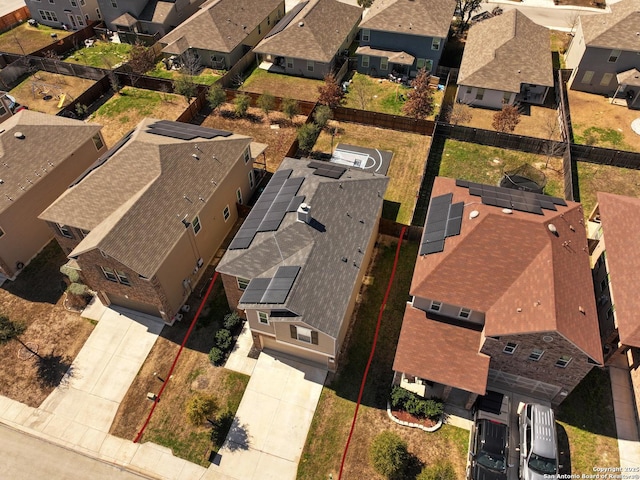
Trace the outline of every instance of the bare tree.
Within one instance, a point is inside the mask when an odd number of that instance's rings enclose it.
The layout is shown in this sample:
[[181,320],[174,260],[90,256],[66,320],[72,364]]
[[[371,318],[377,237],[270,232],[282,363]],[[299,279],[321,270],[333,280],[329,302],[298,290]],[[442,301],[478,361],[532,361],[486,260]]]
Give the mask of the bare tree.
[[367,110],[369,103],[373,97],[371,90],[371,86],[367,78],[361,75],[355,75],[349,87],[354,93],[359,105],[362,110]]
[[188,50],[181,55],[181,59],[182,65],[180,69],[182,74],[193,76],[197,75],[201,71],[202,67],[199,57],[190,50]]
[[450,123],[456,125],[463,123],[467,123],[471,121],[473,114],[472,109],[469,105],[457,102],[450,108],[449,121]]
[[493,128],[501,132],[513,132],[520,121],[520,113],[517,106],[505,104],[500,111],[496,112],[494,115],[492,124]]
[[558,157],[563,155],[567,145],[566,143],[560,140],[560,126],[558,116],[548,116],[544,122],[543,128],[545,132],[545,136],[548,141],[543,145],[543,153],[546,157],[545,168],[548,168],[551,157]]
[[155,64],[155,55],[152,49],[138,42],[139,43],[134,44],[129,54],[129,59],[127,63],[129,75],[131,79],[132,86],[134,86],[142,75],[153,68]]
[[460,34],[464,32],[469,26],[471,18],[475,12],[481,9],[481,5],[484,0],[456,0],[456,15],[459,16],[458,33]]
[[570,28],[569,34],[572,35],[575,33],[575,29],[576,29],[579,22],[580,12],[576,10],[572,10],[565,18],[566,25]]

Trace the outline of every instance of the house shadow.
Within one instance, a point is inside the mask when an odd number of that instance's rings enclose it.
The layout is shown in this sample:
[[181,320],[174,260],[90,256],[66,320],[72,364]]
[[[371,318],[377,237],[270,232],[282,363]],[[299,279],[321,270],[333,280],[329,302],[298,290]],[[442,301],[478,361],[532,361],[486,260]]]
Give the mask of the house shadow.
[[556,423],[557,436],[558,440],[559,466],[559,474],[565,476],[561,478],[570,478],[571,472],[571,457],[569,439],[565,429],[560,423]]
[[397,202],[390,201],[385,199],[383,202],[382,214],[382,218],[388,219],[389,220],[396,221],[401,205],[401,203]]

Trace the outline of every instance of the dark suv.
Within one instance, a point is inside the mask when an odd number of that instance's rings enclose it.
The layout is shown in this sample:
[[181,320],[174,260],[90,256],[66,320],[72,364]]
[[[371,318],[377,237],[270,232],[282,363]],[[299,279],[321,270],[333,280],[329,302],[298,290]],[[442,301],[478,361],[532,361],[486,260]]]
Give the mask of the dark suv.
[[507,447],[508,429],[507,425],[486,419],[478,419],[474,428],[475,429],[470,452],[471,456],[470,475],[471,480],[506,480],[507,476],[506,472],[507,462]]

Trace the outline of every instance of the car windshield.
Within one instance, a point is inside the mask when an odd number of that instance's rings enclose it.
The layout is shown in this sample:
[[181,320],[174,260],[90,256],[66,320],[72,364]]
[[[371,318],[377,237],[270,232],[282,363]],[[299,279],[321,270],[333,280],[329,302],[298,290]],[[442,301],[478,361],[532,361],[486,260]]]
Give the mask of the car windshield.
[[479,464],[491,470],[499,472],[504,472],[506,469],[505,458],[500,455],[491,454],[484,451],[479,452],[476,460],[478,464]]
[[548,458],[537,455],[534,453],[532,453],[529,460],[528,465],[531,469],[541,474],[556,474],[556,463],[555,459]]

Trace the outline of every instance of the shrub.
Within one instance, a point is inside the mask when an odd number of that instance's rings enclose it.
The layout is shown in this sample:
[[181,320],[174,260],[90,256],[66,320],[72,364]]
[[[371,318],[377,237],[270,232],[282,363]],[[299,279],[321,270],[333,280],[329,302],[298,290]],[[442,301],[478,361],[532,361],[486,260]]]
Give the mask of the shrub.
[[64,266],[60,267],[60,272],[64,275],[68,277],[71,283],[79,283],[80,279],[80,275],[78,270],[72,268],[66,265],[62,265]]
[[265,114],[268,117],[271,110],[273,110],[275,104],[275,100],[274,96],[268,93],[264,93],[257,99],[257,105]]
[[232,336],[230,331],[226,329],[221,329],[216,333],[215,338],[216,344],[220,349],[224,351],[228,349],[231,345],[232,341]]
[[331,120],[333,117],[333,113],[330,107],[323,105],[319,105],[316,109],[313,115],[314,120],[320,129],[324,128],[330,119]]
[[209,89],[207,93],[207,100],[211,109],[215,112],[226,100],[226,94],[222,87],[218,84],[213,84]]
[[443,462],[439,463],[424,468],[420,474],[416,478],[416,480],[456,480],[456,473],[452,464],[448,461]]
[[67,289],[67,306],[72,309],[76,310],[80,310],[85,308],[89,302],[91,297],[85,284],[78,283],[71,283]]
[[299,112],[298,102],[295,100],[290,98],[286,98],[282,100],[282,105],[281,107],[282,111],[289,120],[293,120],[293,119]]
[[208,395],[197,393],[188,400],[185,408],[185,412],[188,420],[191,424],[197,426],[202,424],[208,417],[213,415],[217,408],[217,403],[216,398],[212,395]]
[[234,101],[235,111],[235,115],[238,117],[244,117],[250,105],[250,97],[245,94],[240,94],[235,97]]
[[306,152],[310,152],[315,144],[319,131],[318,126],[313,123],[306,123],[299,127],[297,133],[297,137],[299,144],[300,149]]
[[240,317],[236,311],[233,312],[229,314],[227,314],[224,318],[224,327],[229,330],[233,330],[236,326],[240,324],[242,319]]
[[209,361],[214,365],[219,366],[224,358],[224,352],[220,349],[217,347],[212,347],[208,355]]
[[396,433],[386,431],[379,434],[373,441],[370,447],[369,454],[371,462],[376,471],[390,480],[402,478],[409,461],[409,455],[406,442],[401,439]]
[[408,399],[411,398],[411,392],[397,385],[393,387],[391,394],[391,404],[393,408],[401,409],[405,410],[405,405]]
[[82,295],[87,294],[87,289],[86,285],[79,283],[71,283],[67,289],[67,292],[76,295]]
[[397,385],[393,387],[391,394],[391,404],[393,408],[403,410],[418,418],[423,418],[436,419],[442,415],[444,408],[443,402],[437,398],[426,399]]

